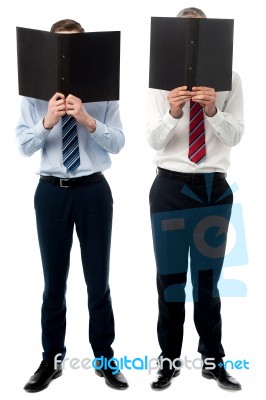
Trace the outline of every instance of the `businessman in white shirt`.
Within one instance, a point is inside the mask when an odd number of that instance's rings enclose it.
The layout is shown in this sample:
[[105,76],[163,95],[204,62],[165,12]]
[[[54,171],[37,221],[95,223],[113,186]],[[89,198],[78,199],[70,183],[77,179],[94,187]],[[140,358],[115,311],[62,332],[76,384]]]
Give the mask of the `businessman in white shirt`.
[[[226,172],[230,164],[230,149],[239,143],[244,132],[243,113],[243,100],[241,78],[233,71],[231,91],[215,93],[215,88],[203,87],[194,87],[190,91],[186,86],[178,87],[169,92],[163,90],[149,89],[147,139],[151,147],[156,150],[155,163],[157,167],[157,174],[150,191],[150,207],[155,255],[157,266],[157,286],[159,299],[158,338],[162,358],[168,358],[171,362],[159,363],[159,368],[151,386],[155,390],[165,389],[170,386],[173,378],[179,375],[180,369],[174,361],[180,358],[183,338],[183,326],[185,318],[185,289],[189,258],[193,289],[194,311],[194,321],[199,337],[198,351],[201,353],[203,362],[202,375],[209,379],[215,379],[220,387],[231,390],[241,390],[241,385],[225,371],[222,359],[225,355],[221,340],[221,318],[220,309],[221,303],[217,286],[223,265],[227,233],[233,200],[233,194],[226,180]],[[194,229],[200,217],[211,217],[215,227],[223,220],[223,243],[217,246],[217,230],[213,230],[213,236],[209,238],[213,245],[214,254],[209,257],[203,257],[197,245],[204,242],[206,230],[203,225],[201,230]],[[193,7],[180,11],[177,17],[192,18],[206,18],[204,12]],[[159,216],[165,236],[163,240],[156,224]],[[213,359],[213,369],[208,369],[206,359]],[[175,288],[175,297],[169,295],[171,288]],[[178,240],[174,241],[174,232],[178,232]],[[218,209],[218,217],[211,212]]]

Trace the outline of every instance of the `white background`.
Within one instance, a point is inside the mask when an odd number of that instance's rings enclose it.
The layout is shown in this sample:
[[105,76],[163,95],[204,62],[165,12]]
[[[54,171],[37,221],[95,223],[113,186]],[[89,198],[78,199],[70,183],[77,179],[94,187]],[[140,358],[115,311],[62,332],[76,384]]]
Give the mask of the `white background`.
[[[265,15],[263,11],[264,1],[254,0],[250,2],[209,0],[192,2],[173,0],[96,0],[53,1],[11,0],[1,4],[0,66],[1,160],[0,184],[1,188],[1,243],[0,264],[1,270],[0,293],[1,297],[0,398],[21,399],[30,396],[21,389],[41,361],[40,311],[43,287],[42,272],[36,233],[33,197],[38,178],[34,173],[39,157],[22,158],[17,151],[14,135],[14,131],[19,113],[20,100],[17,89],[16,46],[15,26],[46,30],[58,19],[71,18],[80,22],[87,31],[122,30],[121,75],[121,112],[127,144],[120,154],[113,157],[113,167],[105,174],[113,190],[114,204],[114,217],[110,283],[116,324],[115,356],[120,357],[126,355],[130,358],[149,356],[156,357],[159,352],[156,334],[157,310],[157,296],[155,284],[155,269],[149,220],[148,191],[155,175],[155,168],[152,163],[153,152],[148,146],[145,139],[146,101],[148,77],[150,16],[175,16],[180,9],[189,6],[201,7],[210,18],[235,18],[234,68],[241,75],[244,89],[246,132],[241,144],[232,150],[232,165],[229,171],[229,183],[237,183],[239,189],[235,194],[235,202],[241,203],[243,209],[249,257],[248,265],[225,269],[225,277],[242,280],[248,287],[247,298],[222,298],[223,328],[223,342],[228,359],[250,361],[250,370],[230,371],[243,384],[243,391],[234,395],[246,399],[262,399],[264,374],[265,301],[264,212],[265,178],[264,161],[265,131],[263,103],[265,96]],[[124,371],[131,387],[125,392],[117,392],[107,387],[94,371],[74,370],[67,365],[63,376],[51,384],[47,390],[33,395],[37,398],[52,399],[69,397],[98,398],[121,398],[132,399],[138,397],[152,399],[162,397],[172,399],[179,397],[193,398],[220,399],[231,395],[218,388],[215,382],[203,379],[199,370],[184,370],[167,391],[156,393],[149,388],[150,377],[146,371]],[[83,279],[78,243],[75,236],[67,293],[68,314],[66,343],[69,357],[94,358],[87,337],[88,323],[86,288]],[[192,304],[188,302],[182,357],[197,358],[197,334],[192,321]]]

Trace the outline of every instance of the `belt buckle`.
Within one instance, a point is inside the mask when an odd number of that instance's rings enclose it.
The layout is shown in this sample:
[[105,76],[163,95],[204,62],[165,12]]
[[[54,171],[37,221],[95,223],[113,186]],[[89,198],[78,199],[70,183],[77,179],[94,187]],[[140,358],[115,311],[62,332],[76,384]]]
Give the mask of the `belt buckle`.
[[72,187],[68,185],[64,185],[63,182],[66,182],[70,180],[71,179],[63,179],[65,178],[61,179],[60,177],[60,187],[64,188],[68,188]]

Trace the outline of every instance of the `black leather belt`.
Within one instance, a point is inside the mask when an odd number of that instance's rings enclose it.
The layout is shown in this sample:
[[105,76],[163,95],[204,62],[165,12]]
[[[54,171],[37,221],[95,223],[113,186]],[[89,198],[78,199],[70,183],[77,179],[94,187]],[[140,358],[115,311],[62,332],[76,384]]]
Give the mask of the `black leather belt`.
[[[211,174],[209,173],[184,173],[168,170],[158,167],[157,170],[157,175],[168,178],[173,180],[177,180],[187,182],[187,183],[192,182],[205,182],[205,178],[207,174]],[[227,175],[226,173],[214,172],[213,175],[214,180],[216,180],[225,179]]]
[[97,172],[90,175],[74,178],[62,178],[51,176],[42,176],[41,174],[40,179],[41,179],[64,188],[69,188],[76,187],[89,183],[100,181],[103,177],[104,176],[102,172]]

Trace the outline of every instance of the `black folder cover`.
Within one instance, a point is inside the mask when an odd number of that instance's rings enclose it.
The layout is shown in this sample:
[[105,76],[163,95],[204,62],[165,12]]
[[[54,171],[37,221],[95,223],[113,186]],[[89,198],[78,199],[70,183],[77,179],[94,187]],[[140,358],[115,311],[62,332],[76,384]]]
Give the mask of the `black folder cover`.
[[212,87],[217,91],[224,91],[231,90],[232,72],[233,42],[233,34],[234,20],[230,19],[184,18],[151,17],[151,24],[150,53],[150,64],[149,87],[166,90],[171,90],[180,86],[187,85],[189,90],[194,86],[203,86]]
[[91,102],[115,100],[119,99],[120,52],[120,32],[116,31],[108,32],[91,32],[75,34],[61,34],[32,29],[17,27],[17,50],[19,95],[31,97],[48,101],[58,91],[65,95],[72,94],[78,97],[84,102]]

